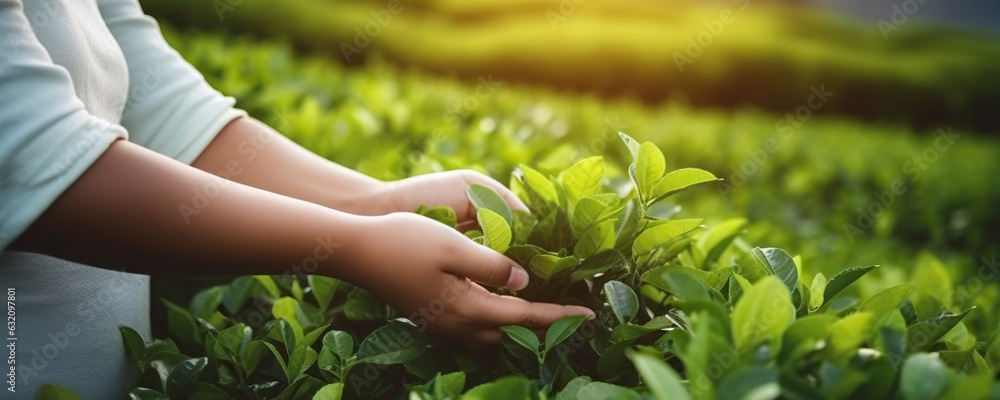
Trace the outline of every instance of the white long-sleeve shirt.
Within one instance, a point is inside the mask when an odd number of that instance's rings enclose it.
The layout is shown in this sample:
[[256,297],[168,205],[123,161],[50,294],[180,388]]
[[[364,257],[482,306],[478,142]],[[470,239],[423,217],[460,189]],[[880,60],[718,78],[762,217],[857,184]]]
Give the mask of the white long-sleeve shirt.
[[200,74],[164,41],[154,20],[143,14],[136,0],[24,0],[0,0],[0,177],[0,251],[16,238],[117,139],[125,139],[185,163],[192,163],[227,122],[244,114],[233,107],[234,101],[211,88]]
[[191,164],[226,124],[244,113],[233,108],[234,100],[218,93],[164,41],[155,21],[143,14],[136,0],[0,0],[0,290],[15,299],[16,337],[16,392],[9,392],[5,377],[2,399],[35,399],[41,383],[66,385],[86,399],[123,398],[137,371],[127,362],[118,327],[131,326],[149,340],[149,277],[96,268],[37,254],[2,251],[52,204],[115,140],[128,140],[185,163]]

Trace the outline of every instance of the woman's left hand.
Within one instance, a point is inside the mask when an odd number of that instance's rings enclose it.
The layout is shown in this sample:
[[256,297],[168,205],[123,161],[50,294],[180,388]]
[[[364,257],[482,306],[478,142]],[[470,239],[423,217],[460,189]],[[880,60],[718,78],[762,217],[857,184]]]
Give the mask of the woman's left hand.
[[493,189],[514,210],[528,211],[527,207],[506,187],[492,178],[472,170],[456,170],[416,176],[388,183],[388,192],[390,203],[399,211],[413,212],[421,204],[430,207],[445,205],[454,209],[458,218],[458,229],[463,231],[468,229],[476,223],[476,210],[466,196],[466,189],[473,184],[479,184]]

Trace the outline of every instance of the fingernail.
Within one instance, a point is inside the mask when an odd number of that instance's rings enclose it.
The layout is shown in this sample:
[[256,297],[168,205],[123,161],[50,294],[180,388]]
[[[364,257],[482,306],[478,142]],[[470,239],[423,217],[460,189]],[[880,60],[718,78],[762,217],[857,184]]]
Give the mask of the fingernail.
[[529,281],[529,277],[527,273],[523,268],[519,267],[513,267],[507,283],[506,287],[512,290],[522,290],[527,286]]

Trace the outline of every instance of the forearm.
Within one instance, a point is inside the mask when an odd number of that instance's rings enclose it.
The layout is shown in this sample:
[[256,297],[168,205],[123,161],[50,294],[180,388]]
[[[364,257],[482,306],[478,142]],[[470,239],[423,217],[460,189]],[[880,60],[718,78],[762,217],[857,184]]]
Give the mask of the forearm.
[[235,120],[226,126],[193,164],[194,167],[240,183],[303,200],[346,212],[362,215],[380,215],[395,211],[386,193],[388,185],[375,179],[325,159],[303,148],[258,120],[247,117]]
[[[352,280],[350,249],[358,247],[359,234],[370,222],[370,217],[360,217],[215,177],[128,142],[117,141],[67,190],[47,210],[12,246],[11,250],[35,251],[87,264],[150,274],[163,272],[209,274],[281,274],[289,271],[322,273]],[[291,271],[311,257],[317,260],[318,271]]]

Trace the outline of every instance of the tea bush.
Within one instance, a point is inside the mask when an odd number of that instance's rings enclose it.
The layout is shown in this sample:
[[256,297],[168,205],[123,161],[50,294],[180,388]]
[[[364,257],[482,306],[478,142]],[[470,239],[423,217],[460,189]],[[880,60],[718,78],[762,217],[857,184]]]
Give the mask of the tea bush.
[[[408,321],[366,291],[336,279],[317,276],[244,276],[163,302],[166,328],[145,339],[125,327],[122,334],[130,360],[144,372],[131,394],[138,399],[449,398],[833,398],[985,398],[998,395],[997,290],[995,285],[997,232],[988,228],[998,217],[992,208],[1000,199],[1000,148],[993,139],[964,133],[917,179],[906,180],[908,190],[850,245],[840,228],[895,181],[907,177],[901,166],[934,145],[934,139],[899,128],[817,117],[784,138],[774,135],[776,117],[750,110],[729,113],[699,111],[677,104],[654,110],[625,100],[606,102],[590,96],[570,97],[483,78],[464,84],[373,63],[363,70],[346,69],[321,58],[296,59],[283,45],[212,35],[167,32],[170,40],[220,90],[237,98],[239,105],[323,156],[386,180],[445,169],[473,167],[497,177],[512,176],[510,184],[531,208],[531,213],[514,213],[495,202],[484,188],[470,187],[470,200],[479,207],[481,230],[469,233],[470,238],[504,253],[524,266],[531,276],[529,288],[514,294],[525,298],[588,305],[599,312],[594,321],[561,319],[541,337],[518,327],[505,327],[506,337],[498,348],[461,348],[422,333],[422,321]],[[449,209],[419,209],[419,213],[451,225]],[[654,142],[616,145],[619,129]],[[770,138],[781,139],[782,150],[756,152]],[[967,265],[966,272],[950,268],[920,247],[949,257],[947,265]],[[741,177],[739,167],[749,160],[758,170]]]
[[[841,293],[877,266],[848,268],[828,279],[821,272],[808,279],[802,269],[803,259],[778,248],[751,247],[741,235],[747,221],[734,219],[707,228],[701,219],[664,218],[650,214],[656,205],[681,192],[721,182],[713,173],[691,167],[667,172],[664,156],[655,145],[620,134],[634,161],[628,167],[629,184],[612,190],[605,183],[605,163],[602,157],[588,157],[552,177],[522,165],[514,172],[513,189],[531,211],[513,211],[489,188],[473,185],[467,190],[482,229],[466,232],[466,236],[515,260],[529,272],[531,282],[524,291],[507,293],[532,300],[582,304],[598,311],[598,318],[566,317],[550,326],[541,340],[528,328],[507,325],[500,347],[467,348],[423,334],[427,319],[407,320],[360,288],[332,278],[316,276],[246,276],[200,291],[186,307],[167,302],[170,338],[147,341],[129,328],[121,328],[128,356],[144,373],[130,395],[138,399],[184,398],[313,399],[370,398],[453,399],[591,399],[838,398],[964,399],[1000,396],[1000,383],[993,382],[1000,367],[998,332],[973,332],[962,322],[976,307],[953,313],[940,289],[898,284],[863,299]],[[453,227],[457,221],[448,207],[420,208],[417,212]]]

